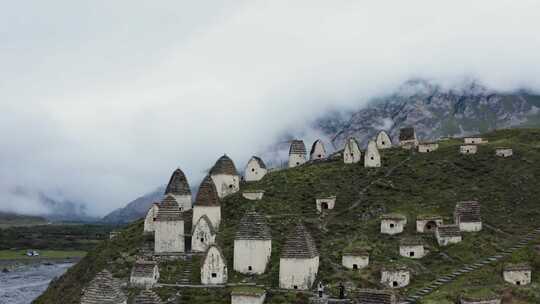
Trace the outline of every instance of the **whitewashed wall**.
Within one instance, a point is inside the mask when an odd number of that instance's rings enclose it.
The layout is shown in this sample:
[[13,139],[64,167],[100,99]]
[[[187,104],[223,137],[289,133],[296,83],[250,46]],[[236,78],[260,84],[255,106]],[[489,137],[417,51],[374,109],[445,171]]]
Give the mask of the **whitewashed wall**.
[[262,179],[267,173],[267,169],[263,168],[260,167],[258,161],[253,158],[249,160],[244,173],[244,180],[247,182],[258,181]]
[[319,258],[318,256],[311,259],[302,259],[280,258],[279,281],[280,288],[291,289],[296,289],[293,287],[297,285],[297,289],[304,290],[310,289],[314,282],[318,271],[319,263]]
[[219,174],[215,175],[211,175],[211,177],[218,193],[218,198],[222,198],[226,196],[237,192],[240,188],[239,183],[240,185],[240,177],[237,175],[232,175]]
[[155,252],[158,253],[185,252],[184,235],[184,221],[155,221]]
[[[261,274],[265,272],[268,263],[270,259],[271,251],[271,240],[234,240],[234,270],[241,273],[250,273]],[[249,270],[249,266],[251,266],[252,270]]]
[[342,258],[342,264],[345,268],[349,269],[353,269],[355,264],[356,266],[357,264],[358,269],[366,268],[369,264],[369,256],[361,256],[343,255]]
[[288,166],[289,168],[293,168],[297,166],[299,166],[305,163],[306,161],[306,155],[300,154],[290,154],[289,157]]

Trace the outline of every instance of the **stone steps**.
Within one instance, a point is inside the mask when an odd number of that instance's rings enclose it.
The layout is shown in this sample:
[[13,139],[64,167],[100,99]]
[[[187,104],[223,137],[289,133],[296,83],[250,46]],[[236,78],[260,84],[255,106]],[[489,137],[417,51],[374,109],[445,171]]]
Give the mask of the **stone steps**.
[[435,291],[443,285],[450,283],[460,276],[500,260],[516,251],[526,246],[531,242],[538,238],[540,234],[540,227],[528,234],[513,246],[503,250],[492,256],[488,257],[481,261],[470,265],[464,265],[459,269],[448,275],[437,278],[435,281],[431,282],[428,286],[416,291],[414,294],[408,296],[402,304],[410,304],[417,303],[419,300]]

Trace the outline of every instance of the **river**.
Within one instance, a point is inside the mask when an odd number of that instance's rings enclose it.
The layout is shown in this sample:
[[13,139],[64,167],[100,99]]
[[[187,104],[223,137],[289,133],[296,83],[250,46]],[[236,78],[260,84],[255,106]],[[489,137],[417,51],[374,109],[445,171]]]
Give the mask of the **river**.
[[72,263],[56,263],[51,265],[37,264],[21,265],[14,268],[8,273],[4,273],[0,272],[0,304],[29,304],[42,293],[45,291],[49,283],[52,279],[61,275],[74,264]]

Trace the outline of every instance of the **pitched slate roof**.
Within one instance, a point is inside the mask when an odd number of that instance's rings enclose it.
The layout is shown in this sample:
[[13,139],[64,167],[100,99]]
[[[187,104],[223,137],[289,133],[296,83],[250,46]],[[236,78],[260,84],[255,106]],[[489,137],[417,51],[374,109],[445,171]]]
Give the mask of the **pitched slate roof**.
[[308,259],[319,256],[319,253],[314,240],[311,235],[307,230],[304,225],[298,224],[294,229],[288,236],[282,249],[281,258],[306,258]]
[[291,143],[289,153],[289,155],[294,154],[300,154],[304,155],[306,154],[306,150],[304,142],[301,140],[292,140]]
[[423,238],[415,237],[407,237],[400,239],[400,245],[403,246],[422,246],[424,243],[425,242],[421,239]]
[[461,233],[458,225],[441,225],[436,228],[440,237],[456,237],[461,236]]
[[217,190],[214,183],[208,174],[202,181],[197,194],[195,202],[195,206],[220,206],[219,198],[217,192]]
[[173,196],[169,194],[163,199],[158,211],[156,218],[156,221],[179,221],[184,220],[178,204],[176,200]]
[[151,290],[143,290],[134,298],[133,303],[134,304],[163,304],[163,302],[156,293],[155,293]]
[[202,215],[197,221],[192,230],[192,235],[195,231],[195,230],[201,222],[205,222],[209,228],[211,234],[214,235],[216,234],[215,228],[213,226],[210,220],[207,215]]
[[385,214],[381,215],[381,219],[384,220],[395,220],[404,221],[407,219],[405,215],[396,213],[388,213],[390,214]]
[[359,256],[364,257],[369,256],[369,251],[367,248],[357,247],[349,247],[345,249],[344,248],[343,255],[348,256]]
[[97,274],[87,287],[83,290],[83,294],[81,298],[81,304],[114,304],[123,303],[127,298],[121,289],[121,284],[119,280],[113,278],[111,273],[107,270],[103,270]]
[[211,169],[210,171],[210,175],[216,175],[220,174],[229,175],[238,175],[236,168],[232,159],[227,156],[228,155],[224,155],[219,158]]
[[265,169],[267,168],[265,163],[264,162],[261,158],[256,156],[252,156],[252,159],[256,161],[258,163],[259,167]]
[[464,201],[456,203],[455,212],[455,216],[459,217],[460,222],[481,222],[480,207],[480,203],[476,201]]
[[402,128],[400,131],[399,139],[400,141],[413,140],[415,139],[415,132],[414,128],[410,127],[406,128]]
[[133,277],[152,278],[154,275],[154,269],[157,265],[158,264],[154,261],[136,261],[132,269],[131,274],[132,278]]
[[360,289],[357,295],[357,304],[396,304],[395,296],[392,292],[388,291],[381,290],[365,289]]
[[239,223],[235,236],[235,240],[271,240],[271,231],[268,225],[265,217],[254,211],[248,211],[243,217]]
[[173,173],[170,179],[165,191],[165,195],[169,194],[180,195],[191,195],[191,191],[186,177],[182,170],[178,168]]
[[521,263],[517,264],[505,264],[503,270],[506,271],[531,271],[532,269],[532,267],[527,263]]

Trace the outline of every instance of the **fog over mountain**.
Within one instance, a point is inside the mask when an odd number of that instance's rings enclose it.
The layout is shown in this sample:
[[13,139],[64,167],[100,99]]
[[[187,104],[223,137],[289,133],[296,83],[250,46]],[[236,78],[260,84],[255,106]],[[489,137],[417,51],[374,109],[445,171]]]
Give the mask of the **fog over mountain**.
[[524,89],[534,93],[540,92],[540,39],[538,35],[540,2],[531,0],[513,1],[388,1],[367,2],[363,1],[160,1],[159,5],[134,1],[39,1],[8,2],[0,12],[0,210],[37,214],[53,214],[55,206],[44,204],[41,195],[59,202],[75,202],[89,216],[103,215],[165,183],[175,167],[181,167],[195,186],[219,156],[227,152],[241,169],[252,154],[267,151],[267,147],[283,139],[285,134],[306,135],[307,141],[319,135],[309,130],[313,122],[329,113],[352,113],[375,97],[390,95],[410,79],[424,79],[445,89],[467,87],[473,80],[492,91],[506,93]]

